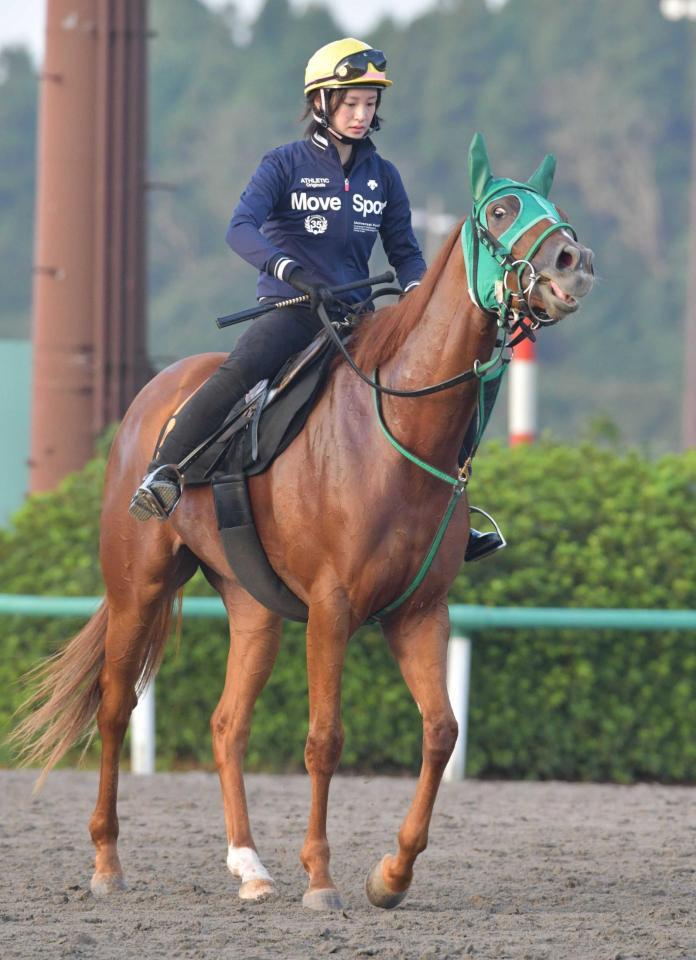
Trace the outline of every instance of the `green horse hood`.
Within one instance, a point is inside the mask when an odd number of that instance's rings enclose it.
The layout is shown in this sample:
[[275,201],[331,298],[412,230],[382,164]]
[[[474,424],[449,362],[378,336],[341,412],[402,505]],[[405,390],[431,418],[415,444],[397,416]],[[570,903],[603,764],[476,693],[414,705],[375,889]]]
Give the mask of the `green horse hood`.
[[[527,183],[493,176],[484,139],[480,133],[475,133],[470,146],[468,162],[471,190],[473,201],[472,212],[462,228],[462,242],[471,299],[485,310],[499,312],[501,308],[501,293],[500,282],[513,265],[511,253],[514,244],[535,224],[544,220],[551,221],[551,230],[572,227],[563,220],[554,204],[548,200],[556,165],[555,157],[551,154],[546,155]],[[486,209],[492,198],[512,195],[518,199],[520,207],[515,219],[497,239],[497,243],[491,244],[486,219]],[[531,250],[525,256],[531,256]]]

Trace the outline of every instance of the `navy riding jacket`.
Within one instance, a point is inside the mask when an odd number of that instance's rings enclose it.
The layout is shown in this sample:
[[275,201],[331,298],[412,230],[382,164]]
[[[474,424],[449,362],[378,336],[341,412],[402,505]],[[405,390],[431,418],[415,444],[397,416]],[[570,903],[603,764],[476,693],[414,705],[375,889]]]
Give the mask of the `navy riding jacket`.
[[[286,299],[298,294],[285,280],[296,266],[302,267],[308,274],[332,287],[368,276],[368,261],[378,233],[387,256],[404,291],[416,285],[425,271],[425,263],[412,228],[409,202],[396,166],[380,157],[369,138],[355,145],[349,174],[345,173],[335,146],[318,131],[310,138],[281,146],[266,154],[245,189],[233,214],[226,236],[227,243],[239,255],[261,271],[256,296]],[[355,303],[370,295],[367,287],[342,295],[342,299]]]

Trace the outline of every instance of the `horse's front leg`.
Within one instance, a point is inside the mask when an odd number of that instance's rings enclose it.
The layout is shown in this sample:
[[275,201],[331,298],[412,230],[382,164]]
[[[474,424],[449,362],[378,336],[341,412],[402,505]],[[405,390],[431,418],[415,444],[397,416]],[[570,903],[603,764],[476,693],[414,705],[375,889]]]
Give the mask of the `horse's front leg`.
[[273,879],[259,858],[251,831],[243,775],[243,762],[249,736],[254,705],[270,675],[278,653],[282,623],[280,617],[264,608],[233,582],[225,581],[208,571],[208,578],[223,597],[230,618],[230,645],[224,689],[211,719],[213,750],[221,784],[228,843],[227,865],[233,876],[240,880],[239,897],[245,900],[262,901],[276,892]]
[[344,737],[340,711],[340,687],[347,643],[351,630],[348,609],[333,596],[328,600],[310,604],[307,634],[307,653],[309,708],[309,727],[305,750],[305,764],[311,779],[311,804],[307,832],[300,859],[309,877],[308,888],[303,897],[303,906],[317,910],[342,910],[341,899],[329,872],[330,851],[326,831],[328,796],[331,779],[339,762]]
[[432,610],[392,621],[384,630],[404,678],[421,712],[423,720],[422,764],[415,796],[398,834],[398,854],[385,856],[369,873],[366,884],[367,897],[376,907],[392,908],[402,901],[411,882],[414,862],[427,845],[430,820],[441,778],[457,739],[458,728],[448,697],[446,682],[447,648],[449,633],[449,615],[444,599]]

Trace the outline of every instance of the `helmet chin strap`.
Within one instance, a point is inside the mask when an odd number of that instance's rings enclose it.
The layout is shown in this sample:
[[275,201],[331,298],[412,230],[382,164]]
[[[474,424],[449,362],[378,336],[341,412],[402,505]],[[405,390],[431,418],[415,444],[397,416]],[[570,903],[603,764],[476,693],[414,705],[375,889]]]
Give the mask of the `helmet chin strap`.
[[360,143],[368,136],[380,129],[380,125],[377,119],[361,138],[352,138],[340,133],[332,127],[329,119],[325,88],[320,88],[319,91],[321,106],[320,110],[313,110],[312,115],[314,120],[327,130],[337,139],[343,143],[351,145]]

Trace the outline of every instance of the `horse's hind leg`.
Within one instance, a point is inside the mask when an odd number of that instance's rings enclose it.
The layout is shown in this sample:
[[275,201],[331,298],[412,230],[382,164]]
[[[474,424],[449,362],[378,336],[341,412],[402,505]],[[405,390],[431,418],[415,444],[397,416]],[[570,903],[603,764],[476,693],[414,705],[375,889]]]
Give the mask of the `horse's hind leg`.
[[104,663],[99,679],[101,698],[97,716],[97,723],[102,745],[99,791],[95,809],[89,824],[91,836],[96,849],[95,871],[91,881],[92,892],[97,896],[104,896],[125,887],[122,870],[117,850],[119,827],[117,813],[117,798],[120,752],[131,713],[137,701],[135,689],[149,650],[154,643],[162,643],[168,623],[171,598],[168,594],[153,604],[138,603],[135,596],[130,607],[117,607],[110,604]]
[[252,713],[256,701],[270,675],[278,653],[282,623],[281,617],[267,610],[238,586],[205,570],[206,576],[223,597],[230,620],[230,644],[224,689],[211,719],[213,750],[221,784],[228,843],[227,865],[231,873],[241,881],[239,895],[242,899],[261,900],[273,894],[275,890],[272,878],[259,858],[250,828],[243,774],[243,762],[249,737]]
[[102,744],[100,779],[97,803],[90,822],[90,832],[96,849],[95,870],[90,887],[96,896],[106,895],[124,887],[123,874],[117,851],[118,825],[117,798],[120,752],[131,713],[137,701],[135,690],[143,671],[150,674],[156,670],[168,634],[172,601],[177,589],[189,579],[197,567],[197,560],[185,549],[174,552],[166,530],[152,527],[136,539],[104,532],[102,538],[102,554],[109,612],[103,666],[99,677],[100,697],[97,722]]
[[404,897],[411,881],[416,858],[427,846],[429,824],[442,775],[457,739],[457,724],[447,695],[446,676],[447,647],[449,634],[449,618],[446,604],[443,600],[435,609],[417,617],[411,616],[385,626],[385,633],[407,684],[422,714],[423,720],[423,748],[422,765],[414,799],[400,829],[398,837],[399,852],[394,856],[385,856],[368,875],[366,889],[369,900],[376,906],[387,908],[395,907]]

